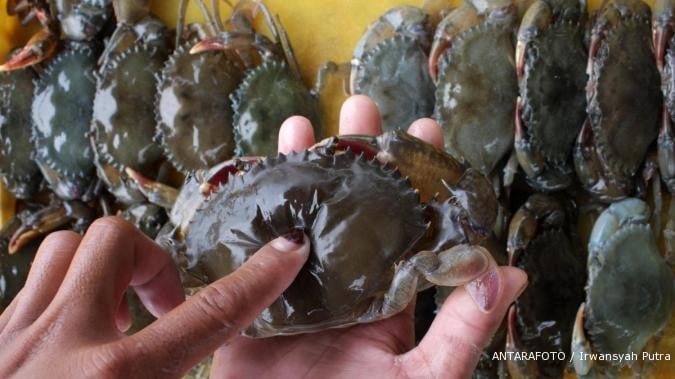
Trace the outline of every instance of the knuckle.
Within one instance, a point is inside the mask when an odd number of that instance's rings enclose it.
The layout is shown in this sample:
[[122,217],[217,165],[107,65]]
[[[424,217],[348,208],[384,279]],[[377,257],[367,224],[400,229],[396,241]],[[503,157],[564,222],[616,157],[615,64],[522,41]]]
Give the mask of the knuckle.
[[240,307],[242,295],[238,285],[230,281],[227,285],[220,282],[216,282],[200,291],[196,303],[202,313],[208,317],[224,331],[230,331],[234,329],[237,321],[234,316]]
[[88,355],[87,362],[81,366],[85,377],[108,378],[128,377],[131,362],[130,357],[122,346],[117,344],[110,344],[97,347]]

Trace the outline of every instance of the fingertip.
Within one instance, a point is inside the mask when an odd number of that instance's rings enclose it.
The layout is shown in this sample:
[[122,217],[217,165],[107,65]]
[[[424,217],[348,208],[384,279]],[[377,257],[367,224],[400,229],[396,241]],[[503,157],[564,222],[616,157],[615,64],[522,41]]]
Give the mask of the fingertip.
[[502,296],[511,303],[517,299],[527,287],[528,283],[528,277],[525,271],[516,267],[508,266],[504,266],[500,268],[501,272],[501,275],[505,285],[505,290]]
[[370,97],[363,95],[353,95],[346,100],[341,107],[339,121],[339,134],[346,135],[351,134],[378,135],[382,133],[380,114],[376,105]]
[[285,120],[280,127],[278,139],[278,150],[280,153],[287,154],[293,151],[299,151],[304,150],[312,146],[315,142],[314,130],[311,123],[306,117],[300,116],[292,116]]
[[442,129],[441,128],[436,121],[430,118],[421,118],[412,123],[408,130],[409,134],[435,146],[442,149],[444,145]]

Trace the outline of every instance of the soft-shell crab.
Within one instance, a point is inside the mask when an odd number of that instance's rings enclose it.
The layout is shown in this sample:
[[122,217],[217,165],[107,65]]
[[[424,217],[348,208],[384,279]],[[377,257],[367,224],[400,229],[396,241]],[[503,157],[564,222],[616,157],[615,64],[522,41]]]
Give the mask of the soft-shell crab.
[[95,88],[94,73],[100,46],[93,40],[102,30],[111,10],[110,2],[105,0],[84,0],[80,1],[55,1],[30,3],[32,10],[44,26],[21,51],[0,67],[0,71],[17,70],[50,59],[36,81],[31,112],[33,126],[32,139],[35,150],[34,159],[51,188],[62,199],[80,199],[87,200],[92,197],[95,186],[93,156],[87,142],[86,132],[89,128]]
[[8,72],[0,72],[0,142],[0,175],[7,189],[19,199],[27,199],[33,196],[37,191],[42,178],[39,169],[32,159],[33,147],[30,139],[32,121],[30,115],[34,85],[35,73],[30,67],[19,70]]
[[390,9],[370,25],[355,47],[351,61],[350,90],[351,94],[363,94],[371,97],[376,104],[382,118],[382,123],[388,130],[405,129],[415,120],[432,115],[434,104],[434,85],[426,66],[427,56],[430,46],[431,34],[429,16],[425,10],[417,7],[404,5]]
[[[569,201],[542,194],[533,194],[515,214],[510,224],[507,248],[509,255],[509,264],[520,268],[527,272],[529,284],[527,288],[510,309],[508,317],[507,351],[524,353],[529,352],[557,352],[569,354],[573,323],[577,308],[583,300],[585,279],[585,262],[581,247],[573,229],[574,210]],[[567,361],[554,359],[549,361],[515,360],[508,361],[509,373],[514,377],[533,377],[561,378]]]
[[587,57],[583,41],[584,24],[586,20],[585,1],[573,0],[537,0],[527,9],[518,31],[516,50],[516,70],[519,82],[520,92],[516,107],[514,152],[530,183],[537,190],[548,191],[559,190],[568,187],[572,182],[574,172],[571,160],[572,147],[585,118],[585,92],[586,76],[584,70]]
[[648,340],[664,328],[671,316],[674,297],[673,274],[659,252],[654,234],[649,225],[650,213],[648,205],[640,199],[629,198],[610,205],[595,222],[588,245],[588,279],[585,302],[579,308],[573,333],[572,350],[574,354],[574,366],[577,373],[581,376],[596,372],[612,375],[618,368],[631,364],[631,360],[611,360],[601,367],[583,354],[598,353],[617,354],[638,353],[643,350]]
[[[235,13],[239,8],[250,15],[246,18],[239,18],[246,23],[244,28],[234,20],[233,24],[240,27],[232,32],[219,32],[216,37],[202,41],[193,47],[190,52],[196,54],[212,51],[235,51],[247,67],[251,67],[251,52],[256,51],[261,63],[247,72],[241,84],[230,96],[233,114],[232,123],[236,145],[235,154],[239,156],[256,155],[270,155],[276,153],[276,138],[281,124],[289,117],[295,115],[305,116],[310,120],[317,138],[321,135],[320,121],[317,97],[304,84],[288,37],[278,17],[273,17],[261,0],[241,0],[235,8]],[[257,11],[262,12],[267,27],[272,35],[272,40],[255,31],[250,24]]]
[[497,164],[512,147],[514,132],[513,124],[517,86],[514,57],[513,30],[517,17],[515,8],[509,0],[492,0],[485,2],[471,1],[449,13],[441,22],[436,31],[428,64],[433,78],[437,78],[435,117],[444,130],[446,148],[454,157],[487,175],[491,174]]
[[93,117],[91,125],[91,145],[95,155],[95,163],[98,176],[117,200],[127,203],[143,201],[145,197],[135,187],[123,171],[126,166],[132,167],[146,175],[157,178],[164,160],[161,147],[154,141],[155,129],[155,110],[153,101],[156,88],[156,75],[160,70],[169,53],[169,34],[162,22],[149,13],[149,2],[136,0],[114,0],[118,25],[100,59],[100,64],[93,107]]
[[[418,290],[433,284],[458,285],[467,282],[484,272],[493,261],[487,250],[476,245],[489,233],[496,216],[496,200],[489,181],[475,170],[464,167],[445,153],[397,130],[377,137],[355,136],[334,137],[316,145],[308,151],[264,159],[238,160],[223,163],[196,177],[188,178],[171,213],[174,230],[158,240],[174,250],[178,260],[199,283],[208,283],[230,273],[269,240],[298,229],[302,230],[309,236],[312,247],[311,259],[285,294],[260,315],[245,334],[256,337],[301,333],[377,320],[398,313],[406,306]],[[130,172],[151,195],[163,192],[162,185],[147,182],[137,174]]]
[[596,18],[592,31],[588,61],[587,110],[588,116],[577,139],[574,151],[575,168],[582,185],[601,200],[611,201],[630,196],[634,190],[634,176],[644,160],[648,149],[657,136],[659,115],[661,111],[661,93],[659,89],[660,81],[653,50],[650,30],[651,12],[648,5],[639,0],[615,0],[605,5]]

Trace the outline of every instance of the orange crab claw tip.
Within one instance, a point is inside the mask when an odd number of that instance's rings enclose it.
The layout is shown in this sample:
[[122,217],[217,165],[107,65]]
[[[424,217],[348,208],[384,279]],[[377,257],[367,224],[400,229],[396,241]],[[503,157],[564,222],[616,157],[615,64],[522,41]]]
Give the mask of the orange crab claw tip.
[[8,247],[8,252],[11,256],[16,253],[30,241],[34,238],[40,235],[40,233],[36,231],[30,230],[17,236],[13,236],[10,240]]
[[130,167],[126,167],[125,169],[125,173],[136,182],[140,185],[143,186],[147,186],[150,184],[150,180],[146,178],[142,175],[131,168]]
[[222,41],[223,40],[217,39],[209,39],[199,42],[190,49],[190,54],[197,54],[210,51],[219,50],[224,50],[229,46]]

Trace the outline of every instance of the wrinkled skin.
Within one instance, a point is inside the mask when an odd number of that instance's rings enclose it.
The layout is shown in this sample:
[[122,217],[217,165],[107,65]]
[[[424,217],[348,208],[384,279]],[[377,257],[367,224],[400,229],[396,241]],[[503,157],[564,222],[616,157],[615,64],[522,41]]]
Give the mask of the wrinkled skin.
[[350,90],[351,94],[364,94],[373,99],[379,109],[385,131],[407,128],[414,120],[432,115],[434,103],[434,85],[426,66],[427,54],[430,44],[430,34],[429,15],[421,9],[413,6],[401,6],[392,8],[370,25],[355,47],[351,63]]
[[56,56],[40,76],[36,86],[32,107],[32,116],[33,122],[32,137],[36,151],[35,160],[52,190],[63,200],[77,199],[87,200],[92,197],[95,181],[93,153],[86,136],[90,126],[95,89],[94,73],[98,51],[94,45],[86,45],[70,41],[65,49]]
[[[585,303],[579,308],[573,335],[572,350],[577,356],[581,353],[602,353],[623,354],[642,351],[649,339],[664,328],[671,316],[673,301],[673,274],[659,252],[655,237],[649,225],[650,212],[646,203],[639,199],[629,198],[610,205],[600,216],[594,225],[588,245],[588,278]],[[577,359],[574,363],[575,371],[581,376],[597,374],[616,375],[616,369],[631,363],[626,361],[593,362],[589,360],[581,361]]]
[[446,149],[456,158],[488,176],[513,145],[513,125],[517,84],[512,36],[515,16],[515,10],[510,3],[489,2],[490,7],[481,14],[470,3],[450,13],[437,29],[430,58],[430,67],[438,65],[435,117],[445,132]]
[[659,115],[661,111],[661,93],[659,89],[660,81],[651,43],[650,26],[651,13],[649,7],[639,0],[617,0],[606,5],[596,19],[592,31],[587,70],[589,77],[587,88],[587,118],[577,139],[574,150],[575,169],[584,188],[601,200],[608,202],[630,196],[634,191],[634,176],[645,158],[647,150],[657,136]]
[[[133,18],[123,13],[118,15],[119,23],[100,60],[102,64],[98,77],[93,107],[92,134],[92,147],[96,155],[95,162],[98,176],[119,201],[129,203],[144,201],[144,197],[134,186],[124,172],[124,167],[131,167],[156,180],[164,161],[161,148],[155,141],[155,114],[154,99],[156,88],[155,76],[160,70],[169,53],[169,33],[157,18],[139,9]],[[125,19],[140,19],[134,24],[128,24]],[[116,1],[118,8],[121,1]]]
[[20,199],[29,199],[37,192],[41,179],[40,171],[37,166],[32,160],[33,146],[30,140],[31,130],[31,107],[34,88],[33,81],[36,75],[30,68],[0,74],[0,139],[2,143],[0,147],[0,174],[7,189],[16,197]]
[[673,126],[673,120],[675,120],[675,78],[673,74],[675,70],[675,35],[674,31],[675,17],[675,4],[670,0],[658,0],[655,4],[653,19],[653,32],[656,60],[661,76],[661,87],[664,102],[657,144],[658,163],[661,177],[670,193],[675,194],[675,130]]
[[[574,233],[574,216],[569,201],[541,194],[535,194],[518,210],[511,221],[507,246],[510,264],[522,269],[528,273],[529,283],[528,287],[511,308],[508,319],[507,351],[524,353],[529,352],[560,352],[569,357],[573,323],[579,303],[583,302],[585,278],[585,262],[579,242]],[[514,377],[534,377],[561,378],[567,362],[563,360],[552,359],[547,361],[515,360],[508,362],[509,373]]]
[[586,116],[585,109],[585,86],[586,82],[585,67],[587,56],[583,42],[583,34],[586,11],[577,0],[555,1],[540,0],[533,3],[525,14],[519,29],[516,50],[516,64],[520,93],[516,107],[514,150],[531,186],[538,190],[553,191],[567,188],[572,182],[574,172],[570,154],[575,140]]

